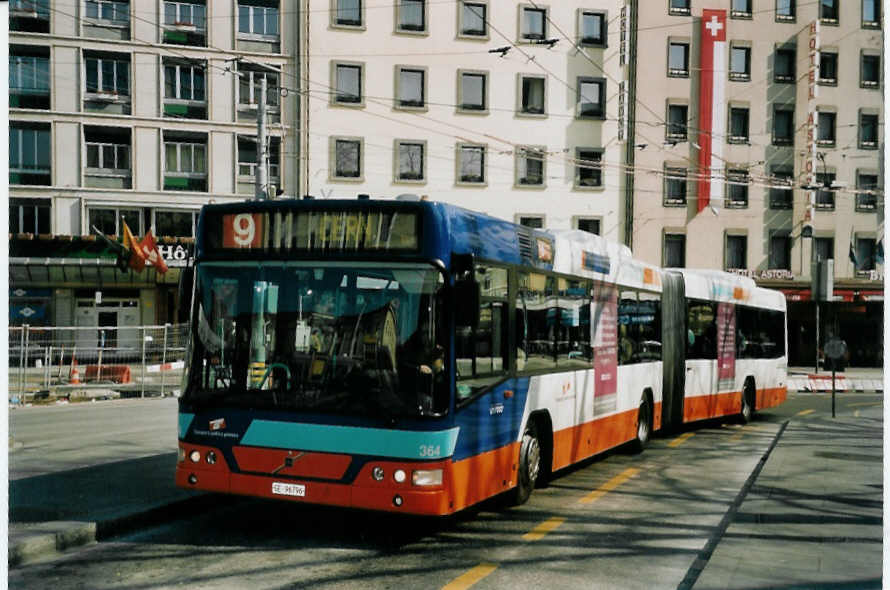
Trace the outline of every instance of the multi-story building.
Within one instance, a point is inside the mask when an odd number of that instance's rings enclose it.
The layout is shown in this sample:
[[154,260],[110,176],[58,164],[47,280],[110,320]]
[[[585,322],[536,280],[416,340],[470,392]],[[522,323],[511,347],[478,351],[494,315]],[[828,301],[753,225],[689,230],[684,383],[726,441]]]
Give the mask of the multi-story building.
[[[297,76],[294,48],[298,45],[296,15],[276,0],[12,0],[9,4],[9,134],[10,320],[11,324],[111,326],[164,323],[176,318],[178,269],[190,251],[199,207],[210,201],[238,200],[253,196],[257,145],[257,112],[262,78],[266,77],[270,191],[295,192],[299,143],[294,134],[299,103],[280,79]],[[150,269],[139,273],[117,271],[113,256],[93,234],[94,227],[111,236],[121,236],[124,221],[138,237],[152,227],[171,268],[163,277]]]
[[783,290],[789,300],[789,347],[791,364],[813,364],[816,358],[816,304],[810,300],[811,263],[821,259],[834,259],[834,301],[821,304],[820,346],[829,334],[846,339],[854,365],[876,365],[880,362],[883,301],[883,177],[881,152],[883,135],[882,24],[881,0],[763,0],[663,0],[636,4],[636,97],[634,127],[634,185],[630,234],[635,256],[661,265],[724,269],[754,277],[758,284]]
[[488,0],[453,2],[405,0],[377,5],[356,0],[310,2],[303,48],[306,79],[304,110],[305,171],[302,192],[318,198],[368,196],[387,198],[410,193],[483,211],[495,216],[538,227],[577,228],[620,240],[623,207],[625,136],[619,137],[620,102],[626,98],[626,55],[622,53],[621,1],[512,2]]

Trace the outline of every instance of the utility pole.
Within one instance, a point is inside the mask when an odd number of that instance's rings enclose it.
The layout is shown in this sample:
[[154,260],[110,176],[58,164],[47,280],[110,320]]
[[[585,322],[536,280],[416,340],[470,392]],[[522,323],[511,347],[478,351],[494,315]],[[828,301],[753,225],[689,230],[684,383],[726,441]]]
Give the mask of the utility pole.
[[261,76],[260,93],[257,116],[257,140],[255,182],[255,198],[258,200],[264,200],[269,199],[267,181],[267,164],[268,156],[266,148],[266,114],[267,80],[265,75]]

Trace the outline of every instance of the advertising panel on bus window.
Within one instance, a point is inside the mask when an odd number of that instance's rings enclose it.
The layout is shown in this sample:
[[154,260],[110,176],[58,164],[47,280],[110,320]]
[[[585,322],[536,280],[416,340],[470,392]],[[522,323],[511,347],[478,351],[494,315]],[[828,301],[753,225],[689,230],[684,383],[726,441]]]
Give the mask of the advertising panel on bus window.
[[594,392],[594,416],[615,410],[617,406],[617,371],[618,363],[617,356],[618,334],[617,288],[613,285],[597,281],[594,285],[591,307],[591,340],[593,344],[595,377]]
[[718,349],[717,353],[718,363],[718,391],[725,391],[734,389],[735,373],[736,341],[736,322],[734,305],[727,303],[717,303],[717,327]]

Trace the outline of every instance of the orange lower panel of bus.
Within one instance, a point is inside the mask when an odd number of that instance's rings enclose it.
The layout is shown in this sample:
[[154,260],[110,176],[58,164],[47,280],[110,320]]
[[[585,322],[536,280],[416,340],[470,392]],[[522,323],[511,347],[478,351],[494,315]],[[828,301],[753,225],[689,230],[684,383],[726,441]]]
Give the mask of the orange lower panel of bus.
[[[738,391],[684,398],[684,422],[689,422],[737,414],[741,411],[742,401],[742,391]],[[777,388],[756,389],[755,406],[756,410],[778,406],[787,399],[787,386]]]
[[[219,450],[197,445],[180,443],[186,452],[185,459],[176,466],[176,485],[182,488],[366,509],[427,515],[446,515],[460,510],[515,486],[519,444],[515,443],[456,462],[450,460],[419,463],[402,463],[390,461],[372,461],[365,465],[351,484],[302,480],[265,474],[231,473],[222,460],[210,465],[204,459],[211,450],[218,457],[222,456]],[[411,471],[442,469],[442,485],[418,487],[411,484]],[[398,468],[406,471],[407,481],[397,484],[392,477]],[[371,474],[375,466],[384,470],[384,480],[376,481]],[[194,462],[187,458],[193,452],[198,452],[201,460]]]
[[[638,410],[634,409],[554,432],[553,437],[553,471],[560,469],[589,457],[633,440],[636,436]],[[661,402],[655,404],[652,429],[657,431],[661,426]]]

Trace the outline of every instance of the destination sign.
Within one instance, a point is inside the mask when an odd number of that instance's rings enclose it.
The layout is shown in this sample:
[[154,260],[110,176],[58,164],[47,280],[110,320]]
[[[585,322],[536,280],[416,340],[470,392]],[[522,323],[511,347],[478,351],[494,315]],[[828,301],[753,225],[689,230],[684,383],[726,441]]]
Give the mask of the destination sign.
[[295,211],[247,212],[221,215],[209,223],[208,246],[226,249],[251,250],[291,250],[357,252],[380,251],[418,251],[420,246],[419,213],[411,211],[380,211],[371,210],[349,211],[326,210],[320,211],[302,210]]

